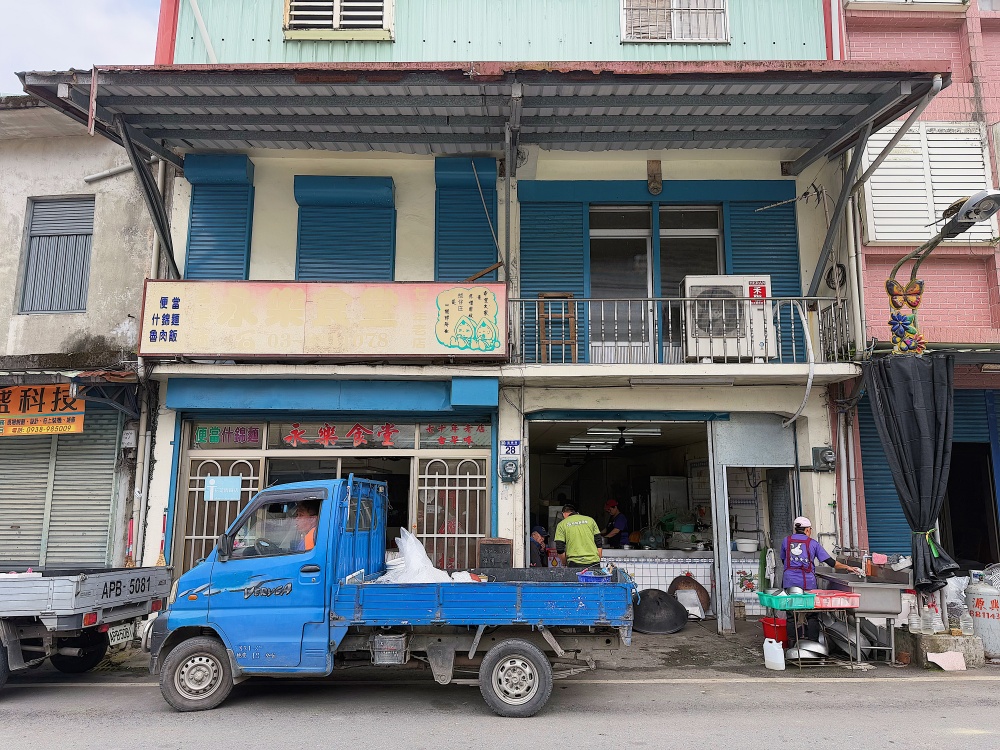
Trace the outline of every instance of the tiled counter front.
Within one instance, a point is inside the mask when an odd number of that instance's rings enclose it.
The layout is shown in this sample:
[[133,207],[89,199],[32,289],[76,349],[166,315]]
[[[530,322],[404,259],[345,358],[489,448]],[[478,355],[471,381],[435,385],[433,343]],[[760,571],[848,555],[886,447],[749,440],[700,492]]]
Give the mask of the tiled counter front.
[[734,595],[734,601],[745,603],[745,611],[748,616],[762,616],[766,615],[766,610],[759,602],[757,595],[759,587],[759,553],[745,553],[733,552],[731,559],[731,578]]
[[655,588],[665,592],[675,577],[685,575],[693,577],[711,593],[714,611],[716,598],[713,577],[714,560],[710,552],[699,557],[647,556],[656,554],[663,555],[670,555],[670,551],[640,551],[646,554],[638,557],[634,551],[614,550],[605,552],[603,559],[614,563],[625,570],[632,576],[640,590]]

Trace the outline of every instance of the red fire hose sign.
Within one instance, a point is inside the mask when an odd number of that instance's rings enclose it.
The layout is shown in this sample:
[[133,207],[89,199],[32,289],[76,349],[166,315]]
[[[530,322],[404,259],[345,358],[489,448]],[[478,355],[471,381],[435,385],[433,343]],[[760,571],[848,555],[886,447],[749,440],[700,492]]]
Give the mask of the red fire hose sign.
[[767,297],[767,293],[766,282],[762,281],[750,281],[748,285],[748,295],[752,304],[762,304]]

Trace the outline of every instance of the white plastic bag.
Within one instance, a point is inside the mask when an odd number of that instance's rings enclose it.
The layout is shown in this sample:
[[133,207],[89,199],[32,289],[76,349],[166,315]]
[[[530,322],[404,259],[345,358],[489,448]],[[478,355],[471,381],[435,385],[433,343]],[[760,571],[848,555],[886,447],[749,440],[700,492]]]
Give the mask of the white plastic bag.
[[464,583],[469,583],[474,582],[474,580],[469,572],[465,571],[457,571],[451,574],[451,579],[453,582]]
[[960,605],[965,605],[965,590],[970,581],[970,577],[954,576],[946,580],[945,595],[945,599],[946,603],[956,603]]
[[411,533],[405,529],[401,529],[401,536],[395,540],[400,553],[404,561],[403,565],[396,569],[388,572],[376,581],[380,583],[428,583],[447,582],[451,580],[447,573],[434,567],[427,554],[421,542]]

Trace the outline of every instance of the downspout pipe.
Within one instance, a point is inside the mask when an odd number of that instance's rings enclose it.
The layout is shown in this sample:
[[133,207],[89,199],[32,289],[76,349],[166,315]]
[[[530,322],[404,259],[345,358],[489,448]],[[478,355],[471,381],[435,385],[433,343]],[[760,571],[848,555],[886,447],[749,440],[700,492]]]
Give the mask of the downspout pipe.
[[[152,435],[149,425],[149,394],[147,388],[149,373],[146,372],[146,364],[143,358],[139,357],[137,362],[142,396],[138,430],[137,461],[135,477],[136,489],[136,500],[133,504],[133,517],[136,530],[134,554],[144,554],[144,544],[148,510],[149,475]],[[156,280],[159,276],[161,245],[159,234],[153,231],[149,271],[147,277]],[[157,170],[156,185],[161,197],[164,193],[166,182],[166,162],[160,159]]]

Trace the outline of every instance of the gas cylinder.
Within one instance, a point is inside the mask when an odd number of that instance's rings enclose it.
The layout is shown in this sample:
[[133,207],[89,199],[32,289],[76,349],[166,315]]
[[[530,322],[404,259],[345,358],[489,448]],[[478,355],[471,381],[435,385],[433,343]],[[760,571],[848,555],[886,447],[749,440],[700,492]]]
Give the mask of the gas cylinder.
[[966,602],[973,621],[974,634],[982,639],[984,647],[984,651],[987,658],[1000,658],[1000,590],[984,582],[970,584],[966,589]]

